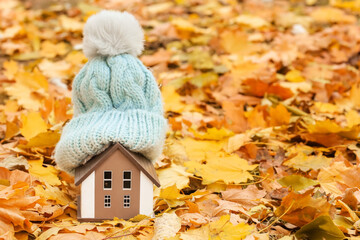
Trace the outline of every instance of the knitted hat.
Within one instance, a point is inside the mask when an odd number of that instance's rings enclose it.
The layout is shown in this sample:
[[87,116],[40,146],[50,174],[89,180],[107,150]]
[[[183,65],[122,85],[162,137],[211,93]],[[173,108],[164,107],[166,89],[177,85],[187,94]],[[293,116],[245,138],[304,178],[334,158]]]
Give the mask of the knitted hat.
[[62,136],[55,149],[55,160],[60,169],[72,173],[75,168],[84,163],[95,155],[105,150],[111,143],[118,142],[132,151],[141,153],[150,160],[154,160],[161,154],[166,132],[166,121],[163,116],[161,94],[152,73],[148,70],[136,56],[142,52],[143,46],[143,33],[139,24],[133,16],[126,12],[103,11],[90,17],[85,25],[83,45],[84,51],[89,60],[75,78],[73,83],[72,98],[74,105],[74,117],[63,129]]

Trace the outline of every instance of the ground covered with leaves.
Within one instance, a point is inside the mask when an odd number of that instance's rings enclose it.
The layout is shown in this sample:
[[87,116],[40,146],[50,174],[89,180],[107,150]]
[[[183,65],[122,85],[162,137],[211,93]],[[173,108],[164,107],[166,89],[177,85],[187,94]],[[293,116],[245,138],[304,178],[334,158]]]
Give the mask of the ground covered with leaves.
[[[97,0],[92,2],[76,1],[28,1],[4,0],[0,4],[0,239],[152,239],[191,240],[214,239],[241,239],[254,240],[277,239],[359,239],[360,223],[360,146],[358,142],[360,131],[360,28],[359,24],[360,2],[335,0],[282,1],[262,0],[189,0],[129,1]],[[138,18],[145,30],[146,48],[140,59],[152,70],[161,88],[169,127],[163,155],[155,164],[161,183],[161,188],[155,188],[154,209],[156,217],[137,216],[127,221],[119,219],[97,223],[79,223],[76,219],[76,196],[79,192],[71,176],[58,170],[52,158],[53,149],[59,139],[63,125],[72,117],[71,84],[75,75],[87,60],[82,53],[82,29],[86,18],[104,8],[130,11]]]

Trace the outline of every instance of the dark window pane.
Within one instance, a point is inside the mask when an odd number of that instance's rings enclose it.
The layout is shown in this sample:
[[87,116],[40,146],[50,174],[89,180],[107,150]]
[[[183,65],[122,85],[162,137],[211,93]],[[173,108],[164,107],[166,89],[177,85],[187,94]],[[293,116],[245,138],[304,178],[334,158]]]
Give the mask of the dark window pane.
[[130,189],[131,187],[131,181],[124,181],[123,184],[123,188],[126,189]]
[[104,189],[111,189],[112,186],[111,185],[112,182],[108,180],[105,180],[104,183]]
[[105,195],[104,206],[104,207],[109,208],[111,207],[110,195]]
[[123,174],[123,178],[126,179],[131,179],[131,172],[129,171],[124,171]]
[[104,179],[111,179],[112,177],[112,172],[110,171],[104,171]]

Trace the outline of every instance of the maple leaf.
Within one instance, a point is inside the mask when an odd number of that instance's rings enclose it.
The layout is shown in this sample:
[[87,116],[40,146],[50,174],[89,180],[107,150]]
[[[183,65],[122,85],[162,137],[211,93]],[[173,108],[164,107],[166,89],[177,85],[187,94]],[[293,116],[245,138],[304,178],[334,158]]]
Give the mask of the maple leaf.
[[305,153],[299,152],[296,156],[285,162],[284,163],[285,166],[287,166],[304,171],[307,171],[311,169],[317,170],[325,167],[329,166],[332,161],[332,159],[321,155],[322,154],[317,155],[313,155],[307,156]]
[[248,225],[244,223],[240,223],[236,225],[233,225],[230,221],[230,216],[228,215],[224,215],[217,221],[213,222],[209,224],[210,239],[215,240],[228,240],[243,239],[253,231],[253,227]]
[[22,120],[23,126],[24,127],[20,128],[20,131],[24,137],[28,140],[29,140],[41,133],[47,131],[47,125],[38,112],[32,112],[27,115],[22,115]]
[[224,153],[217,153],[219,154],[210,155],[206,156],[206,164],[201,164],[200,162],[190,161],[183,164],[189,169],[187,171],[203,178],[203,184],[210,184],[218,181],[222,181],[226,183],[226,184],[235,183],[247,182],[249,180],[253,180],[253,176],[248,172],[253,170],[258,166],[254,165],[249,165],[246,160],[242,159],[236,155],[228,155]]
[[275,215],[280,216],[284,220],[298,226],[302,226],[310,222],[317,217],[323,215],[327,215],[331,214],[331,209],[332,207],[330,203],[328,203],[326,199],[320,198],[315,198],[311,196],[313,191],[314,190],[310,190],[302,194],[297,194],[291,191],[287,196],[282,199],[281,206],[275,210]]
[[188,186],[189,182],[189,177],[193,175],[189,173],[187,173],[185,167],[179,165],[173,164],[168,168],[157,170],[157,173],[160,181],[161,187],[162,188],[166,188],[172,186],[175,182],[178,189],[182,189]]
[[53,167],[54,166],[49,165],[45,165],[44,166],[42,159],[37,160],[33,160],[29,161],[30,167],[29,171],[31,174],[32,175],[37,177],[41,180],[45,181],[50,184],[53,185],[59,185],[62,183],[61,182],[58,177],[58,170]]

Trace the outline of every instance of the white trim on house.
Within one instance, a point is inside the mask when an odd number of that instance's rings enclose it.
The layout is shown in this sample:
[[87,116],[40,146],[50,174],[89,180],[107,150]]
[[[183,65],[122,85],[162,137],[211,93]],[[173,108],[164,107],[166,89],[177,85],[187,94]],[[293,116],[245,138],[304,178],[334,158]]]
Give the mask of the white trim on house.
[[82,182],[81,187],[81,218],[94,218],[95,216],[95,171],[94,171]]
[[141,214],[149,216],[153,216],[153,183],[141,170],[140,172],[140,201],[139,214]]

